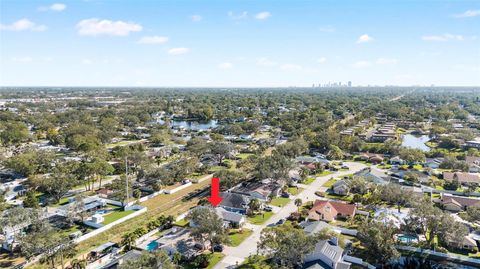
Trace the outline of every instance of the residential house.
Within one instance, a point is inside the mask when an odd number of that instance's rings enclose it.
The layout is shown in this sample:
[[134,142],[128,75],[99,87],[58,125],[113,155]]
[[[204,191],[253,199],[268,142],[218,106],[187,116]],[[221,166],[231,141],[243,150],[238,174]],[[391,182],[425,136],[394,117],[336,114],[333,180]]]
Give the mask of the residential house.
[[308,213],[308,218],[312,220],[317,220],[333,221],[338,218],[342,218],[351,217],[355,216],[356,210],[356,205],[352,204],[348,204],[343,202],[332,201],[322,200],[316,200],[313,206]]
[[325,229],[336,232],[336,233],[340,234],[342,232],[335,226],[333,226],[323,221],[315,221],[311,222],[305,222],[299,225],[304,228],[303,229],[306,234],[310,235],[314,235]]
[[395,157],[390,158],[389,163],[392,165],[404,165],[405,163],[405,161],[401,158],[399,156],[395,156]]
[[322,240],[317,243],[312,253],[306,255],[304,259],[305,264],[304,268],[320,268],[343,269],[349,269],[352,264],[344,260],[345,256],[344,249],[339,246],[337,238],[333,238],[329,240]]
[[455,240],[447,243],[449,244],[447,245],[460,249],[462,249],[470,251],[476,251],[477,247],[477,243],[474,239],[469,236],[465,236],[462,238],[457,239],[459,240]]
[[346,182],[345,180],[338,180],[331,186],[331,190],[334,194],[341,195],[348,195],[350,188]]
[[362,153],[359,157],[360,160],[365,161],[372,162],[370,163],[377,164],[383,162],[383,157],[385,157],[381,154],[370,153],[366,152],[368,153]]
[[250,196],[252,199],[254,198],[258,199],[263,202],[268,202],[270,199],[270,197],[279,197],[281,190],[281,185],[274,183],[252,182],[250,183],[243,184],[230,191],[233,193],[237,193]]
[[461,184],[466,184],[475,183],[480,184],[480,174],[471,173],[465,172],[443,172],[443,178],[447,181],[457,180]]
[[480,141],[476,140],[471,140],[473,141],[466,141],[465,147],[466,146],[468,148],[475,148],[480,149]]
[[441,163],[443,162],[444,158],[427,158],[424,164],[424,167],[428,167],[432,169],[437,169],[439,168]]
[[471,156],[467,156],[465,160],[469,167],[469,172],[474,173],[480,173],[480,157]]
[[251,199],[250,196],[244,195],[244,194],[229,192],[221,192],[220,195],[223,199],[219,205],[221,207],[227,210],[228,211],[242,214],[246,214],[247,213],[248,205]]
[[441,193],[441,195],[440,202],[444,209],[449,210],[447,211],[457,212],[466,210],[469,207],[479,207],[480,209],[480,198],[474,198],[457,196],[449,194],[443,193]]
[[[99,268],[106,269],[116,269],[121,267],[121,266],[125,261],[132,260],[139,258],[142,254],[142,251],[135,249],[129,251],[124,254],[116,256],[115,257],[111,259],[111,261],[104,265]],[[89,268],[91,267],[90,265]],[[98,268],[100,267],[95,267]]]
[[382,171],[378,169],[372,167],[368,167],[354,174],[354,176],[357,176],[362,177],[369,181],[371,181],[378,184],[387,184],[390,180],[390,176],[389,176]]
[[237,228],[241,227],[245,224],[246,220],[246,219],[245,215],[228,211],[223,208],[219,207],[216,207],[215,209],[218,216],[222,218],[226,227],[230,227]]

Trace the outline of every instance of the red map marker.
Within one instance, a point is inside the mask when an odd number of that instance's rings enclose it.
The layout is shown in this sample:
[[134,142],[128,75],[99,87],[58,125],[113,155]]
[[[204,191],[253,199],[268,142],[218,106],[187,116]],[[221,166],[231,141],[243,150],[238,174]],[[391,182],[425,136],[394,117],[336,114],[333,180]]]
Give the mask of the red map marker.
[[219,178],[212,178],[211,183],[211,196],[208,198],[207,198],[213,206],[218,206],[221,202],[224,199],[220,197],[219,186]]

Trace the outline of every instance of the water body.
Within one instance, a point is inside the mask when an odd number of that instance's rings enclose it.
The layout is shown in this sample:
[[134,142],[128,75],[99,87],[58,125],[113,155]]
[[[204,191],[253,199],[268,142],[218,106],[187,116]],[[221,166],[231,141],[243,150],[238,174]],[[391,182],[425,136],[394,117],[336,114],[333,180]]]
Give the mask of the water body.
[[428,135],[420,135],[420,136],[409,134],[404,134],[402,138],[402,146],[409,148],[419,149],[423,151],[430,151],[430,149],[425,143],[429,141],[430,141],[430,139]]

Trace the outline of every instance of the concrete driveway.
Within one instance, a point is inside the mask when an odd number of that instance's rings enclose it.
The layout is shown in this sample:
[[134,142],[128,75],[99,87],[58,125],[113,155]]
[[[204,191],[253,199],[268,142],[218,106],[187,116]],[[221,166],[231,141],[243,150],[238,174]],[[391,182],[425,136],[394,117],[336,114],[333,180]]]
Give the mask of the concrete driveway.
[[293,201],[297,198],[301,198],[303,202],[310,201],[314,201],[318,198],[315,194],[316,191],[332,177],[342,177],[359,171],[367,167],[365,164],[353,162],[344,162],[350,169],[347,171],[339,171],[329,175],[320,177],[317,177],[315,181],[308,185],[303,185],[306,187],[302,192],[295,196],[290,196],[291,200],[288,204],[281,208],[267,221],[261,225],[248,225],[249,229],[253,230],[252,235],[246,239],[237,247],[230,247],[226,246],[223,253],[226,255],[213,269],[230,268],[235,268],[239,265],[249,256],[256,253],[257,249],[257,244],[260,239],[260,235],[262,230],[269,225],[275,223],[281,219],[285,219],[293,212],[298,210]]

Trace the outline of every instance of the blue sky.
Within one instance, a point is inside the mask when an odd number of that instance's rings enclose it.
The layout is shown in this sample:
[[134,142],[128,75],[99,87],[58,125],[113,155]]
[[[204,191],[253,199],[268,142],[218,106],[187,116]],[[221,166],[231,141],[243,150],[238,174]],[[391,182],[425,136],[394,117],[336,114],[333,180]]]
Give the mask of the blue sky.
[[163,0],[107,1],[93,0],[52,2],[48,1],[0,0],[0,85],[7,86],[193,86],[246,87],[263,86],[301,86],[338,81],[352,81],[354,85],[480,85],[480,1],[408,0],[381,0],[376,1],[360,0],[304,1],[264,0],[260,1],[242,0]]

